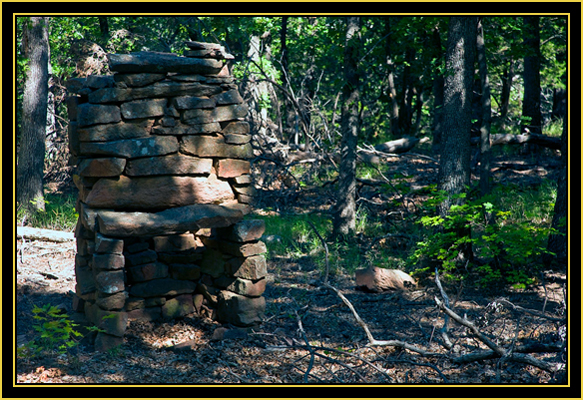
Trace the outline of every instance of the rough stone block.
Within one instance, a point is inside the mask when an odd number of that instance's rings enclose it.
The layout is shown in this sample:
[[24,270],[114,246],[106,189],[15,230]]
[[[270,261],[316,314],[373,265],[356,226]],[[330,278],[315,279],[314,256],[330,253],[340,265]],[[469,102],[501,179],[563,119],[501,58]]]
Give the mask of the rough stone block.
[[140,87],[145,86],[164,79],[166,76],[166,74],[154,73],[118,73],[113,76],[115,83],[120,84],[124,84],[128,87]]
[[215,122],[210,123],[206,124],[195,124],[189,125],[178,122],[175,126],[171,127],[157,126],[153,128],[152,133],[158,135],[176,135],[174,136],[185,135],[211,134],[220,132],[221,128],[219,123]]
[[168,300],[165,303],[161,308],[163,318],[179,318],[195,312],[193,300],[193,296],[189,294],[184,294]]
[[138,99],[183,96],[210,96],[222,92],[221,86],[211,85],[206,85],[198,82],[190,83],[168,82],[157,82],[151,85],[143,87],[122,89],[120,88],[107,88],[97,90],[89,94],[88,98],[90,103],[103,103],[129,101]]
[[178,207],[154,213],[136,212],[100,211],[97,218],[100,232],[109,236],[121,237],[161,235],[170,232],[196,231],[201,228],[220,227],[225,227],[240,221],[243,217],[243,213],[237,208],[211,204],[197,204],[189,206]]
[[153,321],[158,319],[162,317],[161,307],[149,307],[147,308],[143,308],[135,309],[131,311],[127,312],[129,322],[130,321],[137,321],[146,322]]
[[158,262],[151,263],[130,267],[128,269],[128,274],[132,282],[141,282],[148,281],[153,279],[164,278],[168,276],[168,266],[162,263]]
[[230,227],[217,229],[218,234],[223,238],[235,242],[250,242],[259,240],[265,231],[265,223],[263,220],[255,219],[251,219],[247,220],[244,220],[237,223]]
[[123,72],[143,72],[158,73],[175,72],[193,74],[211,75],[218,74],[221,70],[224,64],[223,60],[190,58],[182,57],[172,53],[149,52],[145,51],[128,54],[108,54],[109,66],[112,71]]
[[154,247],[157,252],[167,252],[184,251],[196,248],[196,246],[193,234],[189,233],[177,235],[157,236],[153,238],[154,243]]
[[157,254],[154,250],[146,249],[146,250],[138,253],[126,254],[126,259],[128,266],[134,266],[153,262],[157,260]]
[[84,142],[80,143],[80,155],[93,156],[91,155],[129,158],[144,157],[159,156],[177,152],[179,148],[177,137],[169,136],[164,137],[158,136],[152,136],[143,138],[118,140],[106,142]]
[[228,121],[243,118],[247,115],[248,109],[247,104],[230,104],[232,105],[219,106],[212,109],[193,109],[185,110],[182,115],[182,121],[189,124],[197,124]]
[[123,337],[113,336],[102,332],[98,332],[95,339],[94,345],[96,351],[101,352],[105,352],[114,348],[121,346],[124,342]]
[[115,123],[121,121],[121,116],[120,107],[113,105],[99,105],[95,104],[86,103],[78,105],[78,114],[77,119],[78,127],[89,126],[89,125],[100,124]]
[[182,96],[173,98],[172,103],[176,109],[180,110],[191,109],[210,109],[215,107],[217,102],[213,99],[205,97]]
[[105,253],[118,254],[122,254],[124,246],[123,240],[110,238],[104,236],[99,233],[96,233],[95,238],[95,247],[94,249],[96,253]]
[[224,122],[220,125],[224,127],[222,128],[221,132],[223,135],[230,134],[234,134],[245,135],[249,134],[250,130],[250,126],[248,122],[244,121],[231,121],[229,122]]
[[[144,119],[125,122],[120,122],[115,124],[97,125],[77,129],[77,142],[101,142],[137,138],[141,138],[149,136],[155,119]],[[79,150],[79,143],[77,143],[77,153]]]
[[91,158],[82,160],[79,164],[78,169],[79,176],[90,177],[112,177],[119,176],[123,171],[126,164],[126,159],[110,157],[108,158]]
[[149,118],[163,116],[165,112],[167,101],[166,99],[141,99],[123,103],[121,106],[121,114],[126,119]]
[[236,277],[252,280],[257,280],[263,278],[267,275],[267,265],[265,257],[262,255],[258,255],[246,258],[231,258],[228,263],[229,273]]
[[130,294],[137,297],[150,297],[171,296],[175,296],[181,294],[190,293],[194,292],[196,285],[194,282],[183,280],[179,280],[168,278],[163,278],[132,285],[130,289]]
[[114,271],[106,271],[98,273],[95,277],[96,286],[97,290],[106,294],[113,294],[125,290],[124,277],[124,270],[116,270]]
[[114,294],[110,296],[106,296],[102,293],[98,293],[96,300],[97,306],[104,310],[120,310],[124,307],[126,300],[128,296],[127,292],[123,291]]
[[200,158],[179,154],[174,154],[165,156],[141,158],[129,161],[127,165],[125,173],[129,176],[171,175],[185,175],[202,174],[207,175],[211,173],[212,163],[212,159],[208,158]]
[[209,275],[213,277],[218,277],[225,272],[225,260],[222,253],[213,249],[207,249],[204,253],[202,259],[200,263],[201,267],[201,272]]
[[242,145],[234,145],[225,143],[224,138],[207,136],[187,136],[189,137],[184,137],[180,145],[180,151],[187,154],[190,154],[201,157],[214,157],[247,159],[253,157],[253,152],[250,143]]
[[192,264],[169,264],[169,271],[170,275],[173,279],[192,280],[196,280],[200,278],[201,274],[201,269],[198,265]]
[[122,254],[102,254],[94,253],[93,256],[93,267],[95,271],[102,270],[118,270],[123,268],[125,264],[125,260]]
[[168,176],[138,177],[132,179],[123,175],[116,179],[103,178],[95,183],[85,202],[91,207],[98,208],[107,208],[133,210],[151,210],[171,208],[195,204],[215,204],[234,200],[234,194],[228,182],[220,179],[212,174],[206,177]]
[[114,80],[112,76],[90,75],[86,79],[85,86],[92,89],[97,89],[109,87],[113,87],[114,83]]
[[88,265],[83,266],[75,265],[76,283],[76,291],[77,295],[82,296],[92,293],[96,290],[96,285],[92,269]]
[[264,292],[266,288],[266,279],[261,279],[257,281],[253,281],[245,279],[240,278],[236,278],[231,284],[226,287],[226,289],[232,292],[249,297],[257,297],[261,296]]
[[265,310],[265,299],[261,297],[250,298],[227,291],[221,291],[218,297],[218,305],[217,314],[219,321],[230,323],[237,326],[253,326],[261,323]]
[[221,105],[240,104],[244,102],[243,98],[241,96],[237,90],[233,89],[223,93],[213,96],[213,98],[216,102],[217,105]]
[[250,162],[246,160],[234,159],[222,159],[217,162],[216,166],[217,172],[217,176],[221,178],[231,178],[239,176],[250,173]]
[[236,243],[224,241],[221,241],[219,246],[220,250],[228,254],[236,256],[245,257],[249,257],[260,254],[266,253],[267,249],[264,243],[260,241],[253,243]]

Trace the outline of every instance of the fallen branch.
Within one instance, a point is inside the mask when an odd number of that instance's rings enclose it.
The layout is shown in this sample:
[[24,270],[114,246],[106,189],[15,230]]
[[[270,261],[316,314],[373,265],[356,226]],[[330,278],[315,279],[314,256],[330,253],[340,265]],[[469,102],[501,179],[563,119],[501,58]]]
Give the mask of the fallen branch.
[[[511,361],[532,365],[549,372],[554,372],[560,369],[561,365],[558,363],[552,363],[540,360],[537,359],[527,354],[523,354],[512,351],[507,351],[503,348],[497,345],[477,329],[477,327],[464,316],[463,318],[445,306],[445,304],[435,297],[435,301],[440,309],[441,309],[454,320],[460,324],[467,327],[476,337],[492,350],[492,353],[488,353],[493,358],[499,358],[501,357]],[[475,360],[470,358],[470,362]]]
[[350,309],[357,322],[364,330],[368,340],[368,346],[390,346],[397,347],[409,350],[425,356],[439,356],[440,354],[427,351],[403,341],[399,340],[376,340],[373,336],[368,326],[362,319],[356,311],[354,307],[348,299],[336,288],[331,285],[327,282],[329,269],[328,252],[328,248],[326,243],[322,237],[315,228],[313,224],[308,221],[325,248],[326,252],[326,270],[325,279],[322,285],[323,286],[335,292],[349,309]]
[[66,242],[75,240],[74,234],[72,232],[68,232],[45,229],[27,227],[23,227],[17,226],[17,238],[19,239],[26,238],[24,239],[57,242]]
[[547,319],[554,322],[566,322],[565,318],[561,318],[553,317],[549,316],[542,312],[536,310],[523,308],[523,307],[516,305],[507,300],[503,298],[499,298],[494,301],[506,306],[514,310],[526,313],[537,316],[541,318]]
[[[512,145],[518,145],[528,143],[534,144],[556,150],[561,150],[561,139],[540,134],[532,133],[527,134],[522,134],[518,135],[510,134],[490,134],[490,146],[509,144]],[[479,137],[474,137],[470,139],[472,145],[479,145]]]

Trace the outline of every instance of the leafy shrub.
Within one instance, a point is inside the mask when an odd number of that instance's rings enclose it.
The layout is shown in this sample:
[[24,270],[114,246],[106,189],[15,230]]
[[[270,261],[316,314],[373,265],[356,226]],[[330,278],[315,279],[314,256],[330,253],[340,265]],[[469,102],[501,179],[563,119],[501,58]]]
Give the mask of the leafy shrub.
[[73,328],[79,325],[72,322],[67,314],[63,313],[60,308],[47,304],[42,307],[34,306],[32,311],[34,319],[40,323],[32,326],[39,336],[35,339],[23,347],[18,350],[21,357],[36,357],[44,354],[53,355],[57,355],[64,354],[79,343],[74,338],[84,336]]
[[[413,268],[413,274],[420,276],[428,275],[436,264],[440,266],[444,278],[452,280],[466,279],[471,271],[477,273],[479,286],[486,287],[510,284],[518,288],[523,288],[533,283],[540,267],[541,256],[546,253],[546,241],[551,232],[557,232],[550,227],[550,218],[544,218],[540,213],[551,213],[552,202],[541,206],[540,202],[530,203],[529,208],[539,208],[537,213],[527,213],[523,209],[520,216],[511,210],[502,210],[495,203],[507,203],[501,196],[512,196],[515,202],[526,199],[517,196],[516,191],[510,192],[498,191],[489,196],[450,207],[450,214],[445,217],[429,213],[443,200],[447,193],[434,190],[433,196],[425,203],[423,208],[427,215],[422,216],[418,222],[424,229],[424,240],[418,242],[408,261]],[[458,256],[463,247],[471,244],[476,266],[473,270],[460,268]],[[469,234],[459,235],[460,227],[468,228]],[[525,219],[523,215],[529,215],[530,219]]]

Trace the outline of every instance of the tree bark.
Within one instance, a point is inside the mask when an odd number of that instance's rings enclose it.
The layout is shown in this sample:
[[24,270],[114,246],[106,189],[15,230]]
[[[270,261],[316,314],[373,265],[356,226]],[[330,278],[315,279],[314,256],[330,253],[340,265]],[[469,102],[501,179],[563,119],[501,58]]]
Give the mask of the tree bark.
[[502,87],[500,96],[499,109],[499,119],[501,122],[501,129],[503,132],[506,128],[507,124],[506,120],[508,113],[510,101],[510,95],[512,87],[512,83],[514,78],[514,62],[511,55],[506,61],[506,65],[503,72],[502,78]]
[[[567,222],[568,200],[569,196],[567,175],[568,171],[568,131],[567,118],[563,118],[563,130],[561,138],[562,145],[561,152],[561,156],[562,166],[557,189],[557,196],[554,209],[554,213],[551,227],[558,230],[559,234],[551,234],[549,237],[547,250],[556,254],[556,260],[560,263],[566,264],[568,257],[568,250],[567,246],[568,242],[568,229]],[[548,265],[552,261],[552,257],[545,257],[545,261]]]
[[446,71],[444,81],[444,102],[442,128],[443,126],[442,146],[438,179],[438,188],[447,192],[448,196],[439,207],[440,215],[445,216],[453,204],[461,204],[462,199],[454,199],[455,196],[466,191],[470,183],[470,141],[472,94],[476,40],[477,17],[451,17],[450,22],[446,58]]
[[356,150],[359,127],[359,120],[360,80],[357,65],[357,57],[360,22],[360,17],[347,17],[346,39],[344,53],[344,64],[345,84],[343,88],[343,101],[341,117],[341,129],[342,133],[341,148],[341,162],[339,168],[339,183],[336,204],[334,214],[332,237],[346,236],[354,232],[355,228],[356,200]]
[[393,138],[401,137],[399,123],[399,111],[396,88],[394,81],[394,66],[392,58],[391,45],[391,26],[390,22],[392,17],[385,17],[385,31],[386,39],[385,43],[386,59],[388,69],[387,76],[387,88],[388,96],[390,100],[389,111],[391,126],[391,134]]
[[480,130],[480,166],[479,170],[480,180],[480,193],[482,197],[489,194],[491,189],[490,184],[490,163],[491,159],[490,148],[491,107],[490,91],[490,87],[487,68],[486,51],[484,40],[484,31],[481,19],[478,23],[477,46],[477,58],[479,69],[481,88],[481,104],[482,114]]
[[25,34],[27,38],[27,44],[25,50],[25,55],[29,60],[23,97],[22,112],[22,136],[20,140],[20,148],[17,164],[17,202],[22,206],[34,211],[44,211],[45,207],[43,192],[43,174],[45,150],[45,144],[47,117],[49,44],[48,39],[48,17],[31,17],[25,27]]
[[540,39],[539,16],[536,17],[524,17],[526,38],[525,36],[524,43],[526,54],[524,58],[524,69],[523,73],[524,87],[523,107],[522,112],[523,120],[521,124],[521,133],[525,133],[527,128],[532,133],[542,134],[542,119],[540,107],[541,103],[540,70]]
[[[435,68],[433,82],[433,93],[434,99],[433,110],[432,133],[433,131],[433,153],[439,153],[441,142],[442,120],[443,96],[444,76],[439,70],[439,68]],[[441,66],[443,59],[443,55],[441,49],[442,48],[440,34],[438,27],[435,27],[432,36],[432,45],[435,55],[436,65]]]
[[[449,214],[451,206],[463,204],[464,200],[460,195],[467,192],[470,182],[470,170],[471,150],[470,145],[472,102],[472,92],[474,77],[474,61],[476,50],[477,24],[478,17],[451,17],[450,21],[446,55],[446,66],[444,82],[443,130],[439,171],[438,176],[438,188],[447,194],[442,203],[438,205],[439,214],[444,218]],[[471,258],[471,244],[461,247],[458,259],[462,262]],[[470,232],[463,225],[453,229],[458,237],[469,236]]]

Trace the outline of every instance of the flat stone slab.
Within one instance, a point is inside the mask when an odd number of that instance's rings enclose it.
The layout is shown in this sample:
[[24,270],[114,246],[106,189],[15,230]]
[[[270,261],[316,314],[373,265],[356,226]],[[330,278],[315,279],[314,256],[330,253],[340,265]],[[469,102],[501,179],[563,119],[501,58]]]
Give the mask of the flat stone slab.
[[102,178],[96,182],[86,199],[86,204],[94,208],[107,208],[128,211],[138,211],[159,210],[195,204],[218,204],[233,201],[235,197],[230,185],[226,180],[221,180],[212,174],[207,177],[174,176],[168,175],[129,178],[123,175],[116,179]]
[[226,227],[238,222],[243,219],[243,214],[239,209],[230,207],[211,204],[197,204],[193,205],[173,208],[155,213],[135,212],[97,211],[97,220],[100,233],[107,236],[118,237],[143,236],[153,236],[166,234],[170,232],[177,232],[196,231],[201,228]]
[[129,54],[109,54],[108,58],[110,70],[118,72],[141,72],[155,73],[176,72],[190,74],[215,75],[219,73],[224,65],[223,61],[210,58],[206,59],[202,59],[181,57],[172,53],[146,52],[138,52]]

